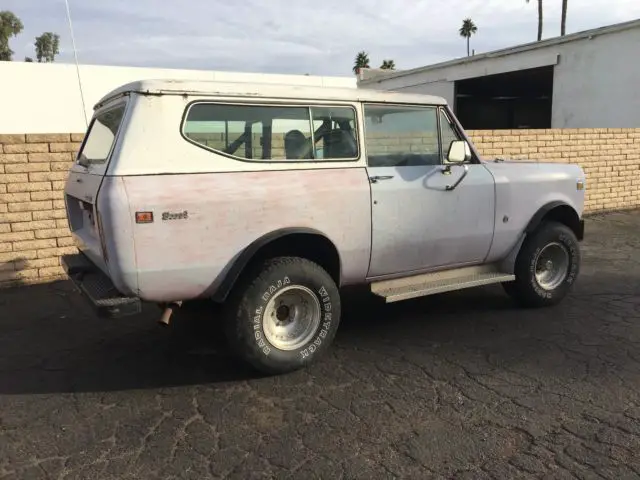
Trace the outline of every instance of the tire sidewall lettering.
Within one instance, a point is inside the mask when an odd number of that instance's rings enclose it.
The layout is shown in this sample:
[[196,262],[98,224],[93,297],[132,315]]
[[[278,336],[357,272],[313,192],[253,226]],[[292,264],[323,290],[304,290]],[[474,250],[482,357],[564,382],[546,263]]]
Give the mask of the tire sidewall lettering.
[[273,295],[286,286],[292,284],[288,276],[286,276],[282,279],[279,279],[268,287],[264,292],[260,298],[266,303]]
[[264,311],[264,305],[260,305],[259,307],[255,309],[253,320],[254,339],[258,347],[266,357],[271,353],[271,349],[268,344],[267,340],[264,337],[264,333],[262,327],[262,315]]
[[[283,354],[293,354],[303,361],[310,361],[314,354],[319,351],[325,340],[329,335],[333,320],[334,303],[327,287],[321,283],[317,286],[310,282],[297,282],[288,275],[271,282],[258,297],[258,306],[253,310],[252,320],[253,338],[257,347],[266,358],[276,353]],[[298,350],[288,351],[279,350],[269,343],[264,333],[263,326],[263,314],[270,299],[283,289],[293,285],[300,285],[311,289],[319,301],[321,309],[321,318],[319,327],[309,342],[302,348]]]
[[299,353],[301,359],[307,359],[321,346],[329,331],[332,321],[332,304],[330,296],[325,286],[323,284],[315,293],[319,296],[321,307],[321,323],[318,331],[307,348],[302,349]]
[[260,297],[261,304],[254,311],[253,322],[254,336],[256,344],[263,354],[268,357],[272,351],[272,346],[264,336],[263,323],[263,315],[267,304],[273,295],[287,286],[291,284],[291,282],[288,276],[285,276],[281,279],[279,279],[270,284],[264,291]]
[[561,233],[559,237],[562,244],[566,247],[569,252],[569,271],[565,280],[566,285],[571,285],[575,282],[578,272],[579,265],[577,260],[579,257],[579,253],[574,242],[565,234]]

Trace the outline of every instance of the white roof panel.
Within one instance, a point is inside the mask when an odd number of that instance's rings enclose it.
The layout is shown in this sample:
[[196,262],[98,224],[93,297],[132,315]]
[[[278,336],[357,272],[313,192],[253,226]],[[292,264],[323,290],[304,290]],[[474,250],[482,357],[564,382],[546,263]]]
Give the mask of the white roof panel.
[[428,95],[359,88],[346,88],[241,82],[230,82],[164,79],[166,80],[141,80],[125,84],[113,90],[104,96],[98,103],[96,107],[109,99],[124,93],[131,92],[161,95],[181,95],[196,96],[273,98],[336,101],[360,101],[390,103],[402,103],[446,105],[446,100],[441,97]]

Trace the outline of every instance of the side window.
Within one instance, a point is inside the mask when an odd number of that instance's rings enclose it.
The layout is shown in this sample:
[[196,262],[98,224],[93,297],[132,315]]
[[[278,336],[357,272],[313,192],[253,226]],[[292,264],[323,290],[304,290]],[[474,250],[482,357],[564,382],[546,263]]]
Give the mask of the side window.
[[441,164],[438,138],[437,107],[365,105],[365,140],[369,165],[375,167],[411,166]]
[[446,161],[449,149],[452,142],[457,140],[461,140],[461,138],[458,134],[455,128],[445,113],[441,109],[440,114],[441,133],[442,141],[442,159],[444,163]]
[[205,103],[197,103],[189,108],[183,127],[185,137],[202,146],[224,154],[247,160],[279,160],[345,159],[356,158],[358,154],[355,126],[355,109],[348,107],[266,106],[254,106]]
[[[296,158],[305,158],[305,150],[310,151],[310,145],[305,149],[305,142],[311,135],[309,109],[304,107],[253,106],[205,103],[191,105],[188,111],[183,128],[184,136],[200,145],[225,154],[243,159],[254,160]],[[285,142],[289,149],[287,154]]]
[[321,159],[354,159],[358,157],[358,146],[355,114],[355,110],[350,107],[312,107],[311,110],[314,132],[314,158]]
[[271,132],[265,132],[264,137],[270,138],[271,146],[271,154],[266,152],[264,158],[278,160],[289,159],[312,159],[311,127],[308,107],[295,107],[291,109],[298,113],[294,116],[279,115],[271,119]]
[[81,152],[79,152],[78,163],[85,166],[94,165],[105,164],[115,141],[116,135],[122,121],[125,110],[125,106],[121,105],[98,115],[93,121]]

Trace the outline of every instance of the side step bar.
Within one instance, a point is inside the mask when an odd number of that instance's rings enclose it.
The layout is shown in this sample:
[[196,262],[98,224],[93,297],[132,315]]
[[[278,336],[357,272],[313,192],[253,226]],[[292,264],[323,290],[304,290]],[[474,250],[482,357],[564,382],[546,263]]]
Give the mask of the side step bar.
[[515,280],[515,275],[498,271],[494,265],[484,265],[480,266],[467,267],[395,279],[371,283],[371,292],[386,299],[388,303],[426,296],[446,292]]

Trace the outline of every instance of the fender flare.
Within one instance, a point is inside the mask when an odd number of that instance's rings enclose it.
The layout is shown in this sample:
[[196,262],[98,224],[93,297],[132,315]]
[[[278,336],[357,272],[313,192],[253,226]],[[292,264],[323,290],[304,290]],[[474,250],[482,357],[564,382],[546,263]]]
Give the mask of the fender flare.
[[582,240],[584,236],[584,222],[573,207],[567,203],[562,201],[552,201],[542,206],[532,217],[528,223],[524,231],[525,235],[529,235],[538,228],[544,217],[553,210],[559,207],[566,207],[573,213],[574,217],[572,220],[573,225],[568,225],[574,232],[579,240]]
[[526,238],[536,230],[543,220],[545,216],[558,207],[568,208],[576,217],[572,219],[575,225],[569,227],[576,233],[578,240],[582,240],[584,235],[584,227],[583,220],[580,219],[575,209],[565,202],[561,201],[552,201],[542,206],[531,218],[515,244],[504,259],[500,261],[501,268],[506,272],[513,272],[514,267],[517,257]]
[[312,235],[316,237],[321,237],[329,243],[333,245],[338,255],[339,263],[341,268],[340,254],[334,243],[323,233],[315,229],[304,227],[288,227],[272,231],[255,240],[239,253],[226,272],[222,281],[213,296],[214,301],[221,302],[225,300],[238,279],[247,266],[259,251],[271,243],[287,236],[301,234]]

